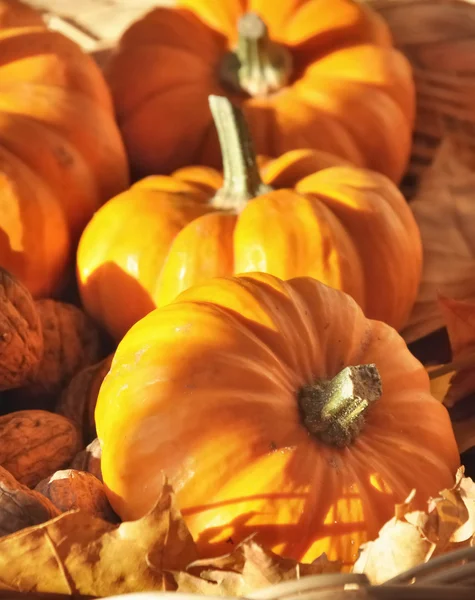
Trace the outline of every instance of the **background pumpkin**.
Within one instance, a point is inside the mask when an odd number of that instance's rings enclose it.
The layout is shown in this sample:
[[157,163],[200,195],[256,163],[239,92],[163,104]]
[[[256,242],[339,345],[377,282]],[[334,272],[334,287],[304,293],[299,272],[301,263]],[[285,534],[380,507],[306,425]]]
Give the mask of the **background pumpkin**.
[[187,164],[205,164],[217,168],[221,166],[218,144],[207,108],[209,94],[227,95],[245,111],[259,153],[275,157],[291,149],[309,147],[331,152],[359,166],[378,170],[398,182],[404,172],[409,155],[414,117],[414,87],[409,63],[392,45],[390,33],[382,19],[361,3],[347,0],[223,0],[217,5],[206,0],[178,0],[173,8],[157,8],[133,24],[123,35],[118,48],[107,68],[107,77],[112,90],[119,122],[133,167],[137,174],[168,173]]
[[136,322],[156,306],[166,304],[191,285],[213,277],[253,271],[266,271],[283,278],[308,275],[351,294],[371,317],[383,320],[398,328],[404,325],[416,296],[421,270],[422,253],[419,233],[414,218],[403,197],[394,184],[383,175],[351,166],[337,166],[342,160],[328,154],[309,150],[294,150],[273,161],[262,159],[262,183],[242,113],[223,97],[212,97],[210,101],[223,147],[225,171],[224,178],[216,171],[206,167],[189,167],[178,170],[171,177],[151,176],[139,182],[104,205],[87,225],[79,245],[77,258],[80,293],[85,309],[118,339]]
[[447,410],[430,395],[428,375],[395,330],[383,323],[366,319],[357,304],[348,296],[305,276],[285,282],[264,273],[217,280],[187,290],[174,302],[149,314],[129,331],[119,345],[99,394],[95,417],[102,450],[102,473],[113,507],[123,519],[137,519],[154,505],[166,475],[177,493],[179,505],[203,556],[222,554],[254,531],[258,540],[286,556],[310,562],[323,552],[348,564],[355,560],[360,544],[372,537],[393,514],[395,502],[403,501],[412,488],[417,488],[416,503],[423,508],[429,496],[452,485],[459,458]]
[[20,279],[36,297],[49,295],[56,290],[64,274],[67,262],[84,226],[92,214],[104,201],[128,186],[128,169],[125,150],[115,123],[111,98],[102,75],[94,61],[73,42],[57,32],[48,30],[38,14],[16,2],[2,1],[0,5],[0,78],[0,183],[2,219],[0,225],[0,264]]

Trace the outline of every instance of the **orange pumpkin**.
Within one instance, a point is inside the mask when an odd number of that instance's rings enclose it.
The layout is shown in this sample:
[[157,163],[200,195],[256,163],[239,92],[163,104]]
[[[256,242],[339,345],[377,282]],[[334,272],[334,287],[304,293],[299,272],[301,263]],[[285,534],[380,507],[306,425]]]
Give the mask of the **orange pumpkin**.
[[341,161],[333,156],[309,150],[294,150],[273,161],[263,160],[262,183],[242,113],[224,97],[211,97],[210,101],[223,147],[224,177],[210,168],[190,167],[179,170],[169,177],[152,176],[139,182],[104,205],[94,216],[86,228],[79,245],[77,258],[80,292],[85,309],[118,339],[137,321],[154,308],[170,302],[183,290],[210,277],[253,271],[268,272],[285,279],[306,274],[351,294],[371,317],[383,320],[398,328],[405,324],[415,299],[420,278],[422,253],[419,232],[411,212],[397,187],[383,175],[349,166],[337,166]]
[[388,27],[379,16],[361,3],[350,0],[177,0],[173,8],[157,8],[133,24],[123,35],[106,73],[113,94],[119,122],[133,167],[138,175],[168,173],[187,164],[204,164],[217,168],[221,166],[219,148],[207,108],[209,94],[226,95],[244,110],[259,154],[277,157],[289,150],[308,147],[327,151],[350,161],[358,166],[380,171],[397,182],[404,172],[409,157],[414,117],[415,95],[411,69],[405,57],[393,48]]
[[0,264],[23,282],[35,297],[49,295],[59,286],[82,229],[93,213],[105,200],[118,193],[128,185],[128,169],[125,150],[115,123],[111,98],[103,77],[95,63],[76,44],[59,33],[48,30],[37,13],[18,2],[0,1],[0,165],[1,218],[0,223]]
[[149,314],[124,336],[100,391],[96,411],[97,430],[102,449],[102,472],[112,506],[123,519],[137,519],[153,506],[162,487],[164,473],[176,491],[180,508],[203,556],[227,553],[231,545],[252,534],[279,554],[310,562],[323,552],[349,565],[355,560],[360,544],[373,537],[413,487],[417,489],[416,504],[423,508],[429,496],[451,485],[460,459],[446,408],[431,396],[428,375],[395,330],[382,322],[369,320],[349,296],[307,277],[285,281],[260,273],[226,279],[216,279],[187,290],[176,301]]

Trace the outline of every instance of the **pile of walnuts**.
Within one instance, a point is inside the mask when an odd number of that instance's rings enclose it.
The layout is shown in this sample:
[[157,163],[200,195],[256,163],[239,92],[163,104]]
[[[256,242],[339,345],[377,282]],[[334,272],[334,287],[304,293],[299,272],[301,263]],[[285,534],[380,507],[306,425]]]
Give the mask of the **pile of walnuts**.
[[113,522],[117,519],[106,498],[100,471],[100,448],[95,436],[94,409],[99,387],[111,363],[111,356],[104,358],[105,344],[95,324],[76,306],[54,300],[34,300],[28,290],[5,270],[0,269],[0,387],[1,393],[0,440],[0,537],[43,522],[69,510],[81,509]]

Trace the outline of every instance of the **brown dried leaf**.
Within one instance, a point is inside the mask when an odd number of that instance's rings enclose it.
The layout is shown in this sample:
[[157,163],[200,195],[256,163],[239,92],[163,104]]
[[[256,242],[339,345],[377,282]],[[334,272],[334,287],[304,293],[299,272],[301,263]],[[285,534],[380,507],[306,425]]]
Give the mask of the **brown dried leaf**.
[[475,416],[461,420],[451,422],[457,443],[458,448],[460,453],[467,451],[475,446]]
[[28,527],[42,523],[57,516],[59,512],[53,504],[46,498],[37,492],[31,490],[17,481],[8,471],[0,467],[0,537],[10,534]]
[[183,569],[197,557],[194,543],[175,504],[171,489],[166,483],[155,507],[144,518],[131,522],[125,522],[117,526],[79,511],[64,514],[49,522],[0,539],[0,589],[10,589],[25,592],[42,592],[104,596],[151,590],[173,589],[174,583],[168,572]]
[[21,483],[30,487],[34,487],[43,479],[69,464],[80,448],[80,438],[76,426],[66,418],[46,411],[38,410],[30,410],[11,413],[0,417],[0,465],[8,471]]
[[56,407],[56,412],[70,419],[78,425],[83,433],[84,444],[92,441],[96,436],[94,413],[98,395],[103,380],[109,370],[113,355],[113,353],[106,358],[99,362],[82,370],[74,376],[67,387],[63,392]]
[[35,491],[48,498],[61,514],[62,513],[77,509],[108,521],[117,522],[118,518],[112,509],[107,498],[103,484],[92,474],[71,469],[57,471],[50,477],[43,480],[35,487]]
[[439,497],[429,500],[427,511],[413,511],[410,501],[396,507],[395,516],[383,526],[377,539],[362,546],[359,556],[353,568],[354,573],[365,573],[374,584],[381,583],[438,555],[470,545],[475,536],[475,484],[471,479],[463,477],[463,467],[457,473],[456,482],[453,488],[441,492]]
[[173,576],[178,586],[177,592],[222,596],[243,596],[257,590],[280,582],[299,578],[306,575],[339,572],[341,567],[340,563],[330,561],[323,555],[310,564],[303,564],[291,559],[283,558],[264,548],[256,542],[251,537],[236,546],[232,553],[213,559],[206,559],[198,560],[188,565],[187,572],[173,572]]
[[455,360],[459,359],[468,353],[475,352],[475,302],[470,302],[451,299],[440,295],[439,300],[439,306],[442,313],[447,330],[450,342],[453,358]]
[[439,305],[447,330],[452,352],[452,362],[436,367],[427,368],[431,379],[431,393],[440,401],[450,408],[457,404],[457,411],[452,413],[453,427],[460,452],[464,452],[475,445],[475,419],[473,402],[471,395],[475,390],[475,302],[451,299],[440,296]]
[[6,271],[0,267],[0,390],[12,389],[26,384],[36,375],[43,353],[43,339],[40,320],[34,301],[27,288]]
[[101,340],[99,331],[93,321],[78,308],[73,305],[48,299],[36,301],[36,307],[41,323],[43,333],[44,351],[40,365],[35,377],[28,386],[10,393],[9,401],[12,406],[16,406],[17,410],[27,408],[37,408],[52,409],[61,392],[70,382],[73,376],[84,368],[99,361],[101,357]]
[[70,468],[80,471],[82,471],[90,473],[102,481],[101,462],[102,450],[98,439],[96,438],[83,450],[76,455],[70,464]]
[[439,303],[447,330],[452,350],[453,365],[455,369],[444,399],[446,406],[451,406],[475,390],[475,302],[463,301],[446,298],[440,298]]
[[471,142],[465,140],[459,135],[445,138],[432,165],[421,181],[417,196],[410,205],[420,229],[424,251],[424,265],[419,294],[408,325],[403,333],[407,342],[411,342],[428,334],[444,325],[443,318],[438,305],[439,294],[455,299],[475,299],[475,238],[473,234],[475,227],[475,151]]

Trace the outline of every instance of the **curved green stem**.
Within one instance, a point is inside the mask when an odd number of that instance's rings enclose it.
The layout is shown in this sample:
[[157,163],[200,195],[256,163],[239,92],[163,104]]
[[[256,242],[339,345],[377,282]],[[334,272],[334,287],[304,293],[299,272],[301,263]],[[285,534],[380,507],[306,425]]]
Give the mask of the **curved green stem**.
[[235,91],[248,94],[252,96],[266,96],[284,87],[288,82],[292,69],[292,62],[290,53],[286,48],[271,41],[269,37],[267,27],[261,17],[255,13],[250,12],[243,15],[238,22],[238,43],[235,51],[227,54],[223,59],[220,69],[220,79],[224,84],[229,86]]
[[298,400],[304,423],[310,433],[326,444],[341,447],[349,446],[357,437],[363,429],[365,422],[365,416],[372,403],[379,399],[382,393],[382,383],[378,370],[374,364],[347,367],[330,380],[322,380],[301,389]]
[[225,97],[211,95],[208,100],[218,134],[222,154],[224,183],[210,202],[217,208],[239,212],[243,209],[246,203],[251,199],[268,192],[273,188],[262,183],[257,164],[257,160],[249,130],[245,118],[241,109],[235,106]]

